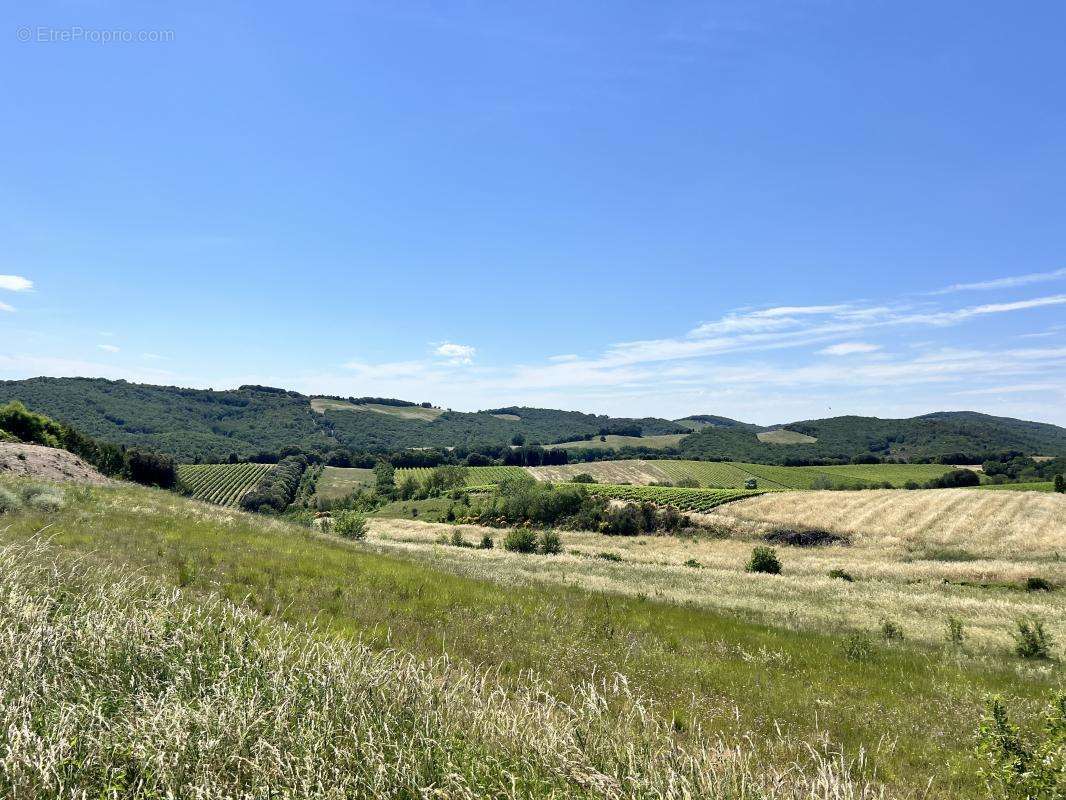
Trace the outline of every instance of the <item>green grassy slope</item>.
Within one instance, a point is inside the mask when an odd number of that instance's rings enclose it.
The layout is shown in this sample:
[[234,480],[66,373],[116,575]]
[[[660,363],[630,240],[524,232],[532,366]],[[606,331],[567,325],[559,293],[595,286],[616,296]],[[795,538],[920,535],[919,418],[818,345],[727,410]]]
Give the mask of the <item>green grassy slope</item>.
[[48,524],[52,546],[91,561],[139,571],[149,579],[181,588],[186,597],[222,597],[279,620],[301,623],[384,650],[398,648],[422,657],[450,656],[457,665],[483,664],[512,689],[529,683],[524,670],[536,670],[556,690],[598,676],[623,675],[631,689],[647,696],[681,736],[700,727],[710,736],[745,737],[765,748],[764,759],[783,767],[810,759],[809,742],[819,749],[821,737],[851,757],[866,747],[867,768],[889,783],[890,794],[924,793],[931,777],[930,797],[981,797],[985,788],[976,780],[968,732],[974,730],[984,695],[995,690],[1034,704],[1061,682],[1057,670],[1020,671],[1013,660],[955,658],[905,645],[877,646],[870,661],[851,660],[837,635],[778,628],[693,608],[545,585],[506,585],[463,577],[276,521],[189,501],[162,491],[123,486],[67,491],[67,505],[57,513],[21,512],[5,518],[0,541],[25,542]]

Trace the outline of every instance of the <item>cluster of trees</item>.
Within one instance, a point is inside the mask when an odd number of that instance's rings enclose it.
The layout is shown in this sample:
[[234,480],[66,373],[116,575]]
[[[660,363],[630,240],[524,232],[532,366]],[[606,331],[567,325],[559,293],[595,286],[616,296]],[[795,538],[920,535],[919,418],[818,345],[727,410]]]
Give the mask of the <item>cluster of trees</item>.
[[7,433],[4,438],[66,450],[80,457],[106,476],[172,489],[177,483],[176,463],[171,456],[142,448],[121,446],[95,439],[81,432],[71,425],[56,421],[44,415],[30,411],[21,402],[13,401],[0,407],[0,433]]
[[629,503],[622,505],[612,505],[607,498],[589,493],[580,485],[559,485],[537,482],[525,475],[502,481],[497,492],[472,511],[473,519],[481,524],[493,526],[517,526],[558,527],[577,530],[593,530],[610,535],[634,535],[659,532],[674,532],[690,526],[690,519],[671,506],[660,508],[650,503]]
[[241,508],[248,511],[264,513],[283,513],[294,499],[308,464],[307,459],[301,455],[290,455],[280,460],[274,469],[266,473],[259,483],[241,499]]
[[568,463],[569,457],[566,450],[558,448],[545,449],[538,445],[526,445],[521,447],[508,448],[503,451],[500,463],[507,466],[535,466],[562,465]]

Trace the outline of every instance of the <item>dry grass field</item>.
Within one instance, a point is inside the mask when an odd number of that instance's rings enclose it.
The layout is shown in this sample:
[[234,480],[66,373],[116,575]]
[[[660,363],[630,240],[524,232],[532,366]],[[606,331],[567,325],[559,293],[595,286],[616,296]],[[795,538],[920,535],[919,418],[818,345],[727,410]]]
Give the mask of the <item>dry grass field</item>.
[[[503,582],[549,582],[724,611],[777,625],[823,632],[867,631],[876,636],[886,620],[900,624],[907,639],[934,647],[944,644],[949,617],[962,620],[971,652],[1006,653],[1011,649],[1015,620],[1028,615],[1044,619],[1055,638],[1066,642],[1066,497],[1034,493],[978,493],[964,490],[774,493],[730,504],[700,518],[707,532],[693,537],[606,537],[598,534],[562,532],[565,554],[553,557],[524,556],[497,550],[484,551],[442,546],[436,542],[445,526],[406,520],[374,520],[369,540],[386,552],[400,553],[467,576]],[[743,569],[752,550],[772,529],[812,527],[849,537],[848,543],[809,547],[774,544],[785,567],[781,575],[751,574]],[[1053,592],[1025,592],[1026,579],[1036,576],[1059,587]],[[462,525],[462,536],[474,543],[486,532],[499,538],[499,531]],[[828,576],[832,569],[848,573],[853,581]],[[601,554],[609,552],[621,560],[606,560]]]
[[626,483],[645,485],[652,483],[672,481],[670,476],[658,466],[658,462],[633,459],[629,460],[579,463],[556,466],[528,467],[527,471],[538,480],[554,482],[568,482],[575,476],[581,474],[591,474],[598,482],[615,484]]

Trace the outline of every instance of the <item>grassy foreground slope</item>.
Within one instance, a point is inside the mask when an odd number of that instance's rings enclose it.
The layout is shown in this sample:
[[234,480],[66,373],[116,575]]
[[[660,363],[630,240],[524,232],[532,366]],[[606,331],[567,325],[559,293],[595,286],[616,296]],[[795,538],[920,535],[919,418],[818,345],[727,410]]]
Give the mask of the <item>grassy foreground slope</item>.
[[[87,662],[88,675],[100,674],[102,709],[121,715],[118,726],[102,724],[77,740],[95,759],[74,758],[77,763],[114,763],[123,776],[131,752],[151,752],[153,737],[174,733],[159,759],[178,748],[194,761],[196,779],[225,781],[233,775],[221,747],[193,747],[195,730],[223,734],[223,710],[266,727],[266,740],[303,764],[294,774],[332,763],[360,772],[328,741],[345,724],[364,738],[377,726],[371,707],[394,729],[368,757],[384,769],[378,796],[403,796],[399,765],[412,758],[428,781],[454,767],[454,794],[530,796],[860,797],[870,779],[884,780],[891,796],[980,797],[970,741],[986,692],[1004,691],[1029,708],[1062,682],[1057,668],[1027,669],[1012,659],[974,658],[906,645],[873,646],[868,658],[853,658],[842,635],[765,624],[689,606],[502,577],[499,582],[473,578],[260,517],[190,501],[164,492],[126,486],[67,490],[65,507],[56,513],[20,512],[4,519],[0,540],[24,544],[46,525],[55,549],[180,588],[184,598],[226,599],[279,622],[304,623],[337,637],[338,659],[316,644],[292,648],[270,628],[245,637],[243,623],[220,627],[162,601],[128,607],[121,591],[107,613],[77,616],[70,601],[63,607],[72,632],[95,615],[99,637],[70,638],[70,643],[107,641],[103,655]],[[387,653],[346,655],[356,637],[373,650],[396,648],[430,659],[446,653],[463,675],[479,663],[493,672],[465,683],[437,679],[405,678],[415,667]],[[715,736],[751,759],[742,785]],[[357,703],[347,716],[348,692],[374,688],[397,702]],[[7,686],[30,687],[36,675],[17,659]],[[276,638],[297,662],[290,669],[261,649]],[[251,660],[248,684],[230,669],[242,646]],[[120,675],[100,672],[129,662],[138,672],[128,691]],[[193,677],[164,667],[166,652],[179,664],[204,665]],[[270,761],[255,748],[248,754],[251,781]],[[573,703],[561,706],[534,691],[542,687]],[[171,631],[172,650],[160,650],[160,631]],[[499,779],[509,769],[518,777],[518,788]],[[369,665],[369,684],[356,679],[360,665]],[[110,602],[106,586],[88,604]],[[532,684],[527,669],[540,673],[543,685]],[[129,697],[160,700],[131,707]],[[523,556],[550,567],[553,557]],[[351,736],[341,736],[338,748],[354,747]],[[85,685],[64,678],[48,686]],[[196,631],[218,631],[199,643]],[[416,737],[406,733],[425,716]],[[774,576],[750,576],[771,585]]]

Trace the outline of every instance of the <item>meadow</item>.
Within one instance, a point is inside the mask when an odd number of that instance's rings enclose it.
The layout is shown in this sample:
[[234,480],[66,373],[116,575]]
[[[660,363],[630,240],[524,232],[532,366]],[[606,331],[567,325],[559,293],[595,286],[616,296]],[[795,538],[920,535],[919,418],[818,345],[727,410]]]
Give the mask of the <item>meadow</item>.
[[316,483],[316,494],[326,500],[337,500],[343,498],[360,489],[372,486],[375,480],[373,470],[360,468],[348,468],[325,466]]
[[274,464],[241,463],[243,464],[195,464],[179,465],[177,471],[180,484],[196,499],[231,507],[237,507],[241,498],[256,485],[259,480],[273,468]]
[[[812,798],[985,796],[973,753],[973,735],[987,694],[1001,692],[1024,714],[1064,685],[1059,662],[1022,660],[1009,650],[1009,630],[1016,613],[1063,619],[1062,593],[944,582],[939,567],[966,568],[968,562],[919,563],[878,555],[899,550],[889,536],[876,543],[782,551],[783,575],[747,574],[743,559],[762,532],[752,522],[720,520],[719,529],[684,539],[564,534],[565,554],[541,556],[440,545],[437,538],[455,527],[377,519],[365,544],[140,487],[65,488],[65,504],[57,511],[21,511],[4,517],[0,541],[22,547],[47,526],[49,549],[41,573],[63,576],[62,562],[82,569],[113,569],[151,589],[146,602],[92,576],[83,613],[69,590],[35,574],[15,586],[18,570],[5,569],[5,643],[27,641],[3,666],[23,705],[5,704],[38,726],[67,726],[81,754],[60,753],[68,775],[101,763],[143,782],[174,777],[177,763],[196,781],[298,781],[307,794],[328,774],[343,787],[376,775],[378,796],[412,796],[403,775],[440,783],[444,795]],[[1054,527],[1016,569],[1061,580],[1061,563],[1050,559],[1061,533]],[[4,775],[30,781],[43,758],[32,739],[19,739]],[[66,657],[43,660],[52,673],[26,670],[28,654],[42,652],[44,628],[10,621],[36,619],[34,608],[53,617],[48,640]],[[77,713],[49,717],[32,698],[85,684],[101,688],[68,699]],[[165,731],[168,737],[152,769],[129,773],[123,765]],[[952,612],[963,615],[965,638],[956,646],[934,632]],[[222,748],[228,726],[253,725],[247,751]],[[1017,562],[1017,541],[984,544],[1007,568]],[[709,517],[778,497],[803,498],[805,493],[773,493],[724,506]],[[880,636],[882,607],[903,627],[904,639]],[[851,583],[823,574],[832,561],[856,572]],[[961,492],[973,501],[1013,501],[1003,493]],[[1030,493],[1029,501],[1062,501],[1058,496]],[[869,493],[819,493],[822,500]],[[353,763],[352,750],[377,771]],[[215,732],[196,747],[197,731]],[[883,492],[903,497],[939,492]],[[240,607],[223,612],[220,599]]]

